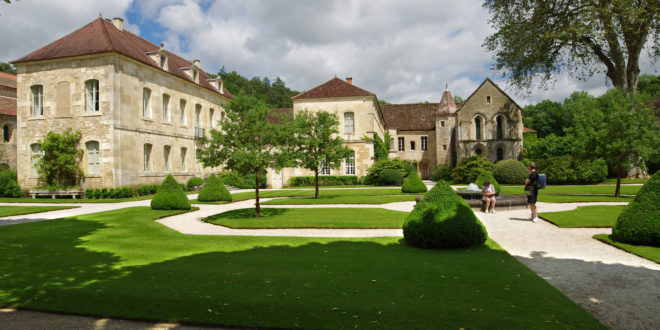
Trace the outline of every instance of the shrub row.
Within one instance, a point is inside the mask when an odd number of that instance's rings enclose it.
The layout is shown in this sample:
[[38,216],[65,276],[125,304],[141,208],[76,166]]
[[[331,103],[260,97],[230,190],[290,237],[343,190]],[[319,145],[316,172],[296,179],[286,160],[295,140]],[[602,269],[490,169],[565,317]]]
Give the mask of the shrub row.
[[91,189],[86,189],[84,193],[84,197],[88,199],[105,199],[126,198],[135,196],[136,190],[130,187],[125,187],[121,188],[113,188]]
[[432,180],[434,181],[438,181],[442,180],[447,181],[452,181],[452,169],[450,165],[446,164],[437,164],[433,166]]
[[23,195],[17,182],[17,176],[16,172],[10,169],[5,169],[0,172],[0,197],[22,197]]
[[[319,186],[346,185],[360,185],[363,181],[361,177],[353,176],[319,176]],[[289,180],[289,186],[295,187],[306,186],[315,186],[315,176],[299,176],[297,177],[291,177]]]
[[[252,189],[256,188],[255,180],[256,178],[254,174],[248,174],[243,176],[235,172],[231,171],[221,173],[221,178],[225,185],[228,185],[236,188],[247,189]],[[266,188],[266,173],[265,171],[259,174],[259,188]]]
[[577,159],[570,155],[563,155],[565,156],[552,157],[538,161],[537,166],[538,172],[546,174],[548,183],[553,184],[592,184],[604,182],[607,176],[607,164],[603,159],[589,160],[583,160]]

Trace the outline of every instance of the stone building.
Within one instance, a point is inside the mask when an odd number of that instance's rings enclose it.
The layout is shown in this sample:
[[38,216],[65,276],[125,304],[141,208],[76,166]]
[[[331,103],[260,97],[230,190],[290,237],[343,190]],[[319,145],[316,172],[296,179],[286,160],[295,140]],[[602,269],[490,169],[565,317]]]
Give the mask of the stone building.
[[16,112],[17,104],[16,100],[17,90],[17,77],[12,74],[0,72],[0,127],[2,127],[2,148],[0,161],[0,165],[6,164],[8,166],[15,169],[17,164],[16,161],[16,139],[15,135],[16,123]]
[[[391,137],[389,157],[415,161],[421,178],[430,178],[433,166],[442,163],[454,166],[462,159],[474,155],[482,155],[494,162],[503,159],[517,159],[522,149],[522,109],[488,78],[462,104],[456,104],[449,90],[444,90],[439,103],[389,104],[380,104],[375,94],[353,85],[351,77],[344,80],[335,78],[293,98],[293,109],[277,109],[278,113],[296,113],[304,109],[311,111],[328,111],[336,114],[340,121],[340,135],[355,152],[355,156],[346,160],[338,170],[323,169],[320,175],[351,175],[364,176],[375,160],[373,142],[363,139],[376,133],[382,138],[387,131]],[[295,168],[269,173],[269,186],[276,187],[286,185],[290,177],[314,175],[311,171]]]
[[197,160],[198,140],[209,129],[219,125],[224,116],[223,105],[232,98],[219,79],[214,79],[201,69],[199,60],[189,61],[124,29],[122,19],[108,20],[100,17],[85,26],[13,62],[18,71],[17,120],[16,141],[18,164],[33,164],[18,167],[18,182],[24,190],[41,184],[34,165],[41,153],[41,141],[49,131],[60,133],[69,128],[82,133],[80,145],[84,152],[81,166],[85,174],[81,184],[86,188],[133,186],[160,183],[170,173],[181,183],[193,176],[204,176],[217,169],[204,168]]

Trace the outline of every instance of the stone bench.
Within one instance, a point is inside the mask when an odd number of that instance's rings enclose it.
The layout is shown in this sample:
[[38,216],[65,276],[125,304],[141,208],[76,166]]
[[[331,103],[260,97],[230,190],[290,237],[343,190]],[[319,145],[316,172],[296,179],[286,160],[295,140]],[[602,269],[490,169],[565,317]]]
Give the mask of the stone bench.
[[75,189],[59,190],[55,190],[51,191],[46,189],[31,189],[29,192],[30,196],[34,199],[38,197],[50,197],[55,200],[58,197],[71,197],[72,199],[81,198],[82,196],[82,191]]

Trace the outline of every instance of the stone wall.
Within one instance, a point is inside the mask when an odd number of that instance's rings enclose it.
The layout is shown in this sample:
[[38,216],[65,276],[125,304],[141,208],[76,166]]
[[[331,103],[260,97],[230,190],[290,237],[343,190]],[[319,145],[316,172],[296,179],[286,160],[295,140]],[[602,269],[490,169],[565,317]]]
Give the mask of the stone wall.
[[[392,129],[391,136],[393,139],[393,145],[390,151],[389,157],[395,158],[399,158],[403,160],[412,160],[416,162],[419,175],[424,179],[429,179],[432,173],[432,168],[437,162],[436,154],[437,142],[436,132],[434,130],[428,131],[398,131],[394,132]],[[398,141],[400,137],[404,139],[404,151],[399,151],[398,145]],[[421,138],[426,136],[427,140],[427,149],[422,151],[422,145]],[[415,146],[415,150],[411,150],[411,142],[414,142]]]

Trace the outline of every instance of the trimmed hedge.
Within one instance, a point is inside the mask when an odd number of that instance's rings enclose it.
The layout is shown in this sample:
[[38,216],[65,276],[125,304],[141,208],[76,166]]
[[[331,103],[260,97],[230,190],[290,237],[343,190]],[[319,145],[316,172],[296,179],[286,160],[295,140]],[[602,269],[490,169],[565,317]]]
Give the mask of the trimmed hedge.
[[537,171],[540,173],[546,173],[548,184],[592,184],[604,182],[607,176],[608,171],[606,162],[602,159],[590,160],[583,160],[577,159],[570,155],[553,157],[537,161]]
[[498,161],[493,168],[493,176],[499,183],[508,184],[524,184],[525,180],[529,175],[529,171],[526,165],[521,162],[517,160],[511,159]]
[[492,172],[494,164],[484,157],[476,155],[461,160],[459,164],[453,169],[452,173],[452,177],[455,183],[465,183],[463,184],[473,183],[481,172]]
[[16,172],[10,169],[5,169],[7,170],[0,171],[0,197],[23,197],[23,194],[17,182],[17,176]]
[[404,238],[407,243],[414,246],[424,248],[446,248],[465,247],[482,244],[487,240],[487,233],[485,228],[465,201],[444,181],[439,181],[424,197],[415,207],[405,220],[403,227]]
[[86,189],[84,193],[84,197],[88,199],[98,199],[102,198],[109,199],[121,198],[125,198],[134,197],[135,193],[134,189],[130,187],[123,187],[119,188],[114,188],[92,189]]
[[169,174],[158,188],[157,193],[151,201],[151,209],[158,210],[190,210],[191,204],[187,197],[175,179]]
[[207,179],[206,183],[200,192],[198,196],[198,200],[203,202],[224,201],[232,201],[232,196],[226,188],[220,178],[216,177],[215,175],[211,174]]
[[[360,185],[363,181],[361,177],[353,176],[319,176],[319,186],[347,185]],[[308,186],[315,186],[315,176],[299,176],[297,177],[291,177],[289,180],[289,186],[293,187]]]
[[[364,184],[371,185],[375,184],[379,184],[381,172],[387,169],[392,169],[398,171],[401,177],[402,178],[407,176],[412,171],[416,169],[412,162],[407,162],[397,158],[393,159],[385,159],[376,161],[372,166],[367,169],[367,174],[364,179]],[[400,183],[396,185],[400,185]]]
[[497,195],[500,191],[500,186],[497,180],[496,181],[491,172],[482,172],[477,178],[474,183],[481,189],[482,188],[485,181],[489,181],[495,187],[496,193]]
[[634,199],[623,211],[619,216],[615,225],[613,228],[612,235],[615,240],[626,243],[640,245],[647,245],[660,247],[660,171],[657,171],[640,190]]
[[402,184],[403,179],[399,171],[398,171],[394,169],[384,169],[380,174],[378,178],[376,183],[380,185],[391,185],[398,186]]
[[186,184],[186,187],[188,191],[193,191],[195,187],[204,184],[204,180],[201,178],[197,177],[193,177],[188,180]]
[[443,180],[448,182],[452,180],[452,169],[450,165],[446,164],[437,164],[433,166],[432,180],[434,181],[438,181]]
[[[224,184],[237,188],[244,189],[252,189],[256,188],[255,183],[256,179],[255,175],[251,173],[243,176],[233,171],[229,171],[221,173],[221,178]],[[259,188],[266,188],[266,173],[264,170],[259,176]]]
[[426,186],[421,179],[416,171],[411,171],[409,175],[405,179],[402,186],[402,193],[418,193],[427,192],[428,190]]

